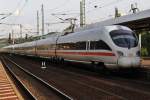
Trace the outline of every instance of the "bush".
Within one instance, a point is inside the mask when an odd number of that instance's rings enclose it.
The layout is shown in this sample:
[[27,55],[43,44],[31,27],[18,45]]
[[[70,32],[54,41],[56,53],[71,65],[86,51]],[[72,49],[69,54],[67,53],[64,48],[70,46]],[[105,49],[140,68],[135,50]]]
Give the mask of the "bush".
[[148,53],[147,48],[141,48],[141,56],[148,56]]

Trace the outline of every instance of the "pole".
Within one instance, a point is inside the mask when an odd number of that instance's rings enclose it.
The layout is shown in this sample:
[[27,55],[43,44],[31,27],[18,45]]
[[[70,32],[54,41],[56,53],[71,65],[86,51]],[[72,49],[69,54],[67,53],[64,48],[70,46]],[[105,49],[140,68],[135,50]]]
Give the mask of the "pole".
[[83,10],[82,7],[83,9],[82,5],[82,1],[80,1],[80,27],[83,27]]
[[44,31],[44,8],[42,3],[42,10],[41,8],[42,16],[42,37],[43,39]]
[[11,42],[12,36],[11,38],[11,33],[9,33],[8,43],[10,44]]
[[83,27],[84,26],[86,22],[85,11],[85,0],[81,0],[83,1],[80,1],[80,26]]
[[37,35],[39,35],[39,12],[37,10]]
[[20,25],[20,37],[22,40],[22,25],[20,23],[19,27]]
[[85,9],[85,0],[83,0],[83,24],[84,26],[86,22]]
[[12,30],[12,44],[14,45],[15,44],[14,41],[14,30]]

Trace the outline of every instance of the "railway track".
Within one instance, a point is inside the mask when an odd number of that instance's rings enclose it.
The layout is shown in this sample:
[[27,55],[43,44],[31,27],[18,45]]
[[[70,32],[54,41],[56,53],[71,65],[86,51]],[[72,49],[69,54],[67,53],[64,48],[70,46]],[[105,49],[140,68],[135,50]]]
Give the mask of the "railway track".
[[73,99],[62,92],[58,90],[58,89],[47,83],[45,81],[38,77],[34,75],[16,63],[10,59],[5,57],[1,57],[1,59],[3,63],[10,72],[15,79],[22,85],[27,92],[30,97],[29,99],[40,100],[50,100],[48,99],[55,100],[71,100]]
[[[98,99],[104,100],[108,99],[113,100],[127,100],[125,99],[132,100],[137,100],[150,99],[150,91],[149,89],[150,85],[147,83],[138,82],[134,80],[134,81],[122,78],[114,77],[105,77],[98,75],[93,75],[89,72],[82,73],[83,71],[78,70],[80,69],[73,69],[61,67],[61,65],[51,65],[47,65],[47,69],[45,70],[41,70],[41,64],[38,62],[32,60],[19,57],[17,58],[11,57],[14,61],[21,65],[22,64],[24,68],[28,70],[34,74],[40,77],[44,80],[49,84],[52,84],[57,87],[61,90],[70,95],[73,99],[84,100],[82,99],[91,100],[91,99],[100,100]],[[26,67],[29,66],[29,63],[31,67]],[[32,69],[37,69],[33,71]],[[47,75],[49,76],[44,76]]]
[[[36,68],[33,68],[32,67],[32,71],[27,68],[29,66],[24,64],[25,63],[27,64],[26,61],[25,60],[22,61],[25,61],[24,63],[22,62],[21,63],[22,67],[23,67],[27,70],[31,72],[35,75],[41,78],[46,82],[49,84],[51,84],[60,90],[69,95],[74,99],[81,100],[92,100],[90,99],[99,100],[122,100],[122,97],[118,95],[116,95],[112,93],[110,93],[102,89],[97,89],[89,86],[85,86],[85,85],[80,83],[78,79],[77,83],[75,80],[67,80],[71,78],[67,78],[65,74],[65,76],[63,75],[57,75],[57,73],[53,72],[44,73],[48,71],[47,70],[43,70],[43,68],[41,71],[41,66],[37,65],[34,65],[32,61],[32,63],[28,61],[27,61],[29,65],[29,63],[31,63],[30,68],[33,66]],[[13,58],[13,62],[16,62],[17,59],[14,60],[14,58]],[[32,72],[33,70],[33,69],[36,69],[36,71]],[[53,80],[51,76],[53,76],[53,78],[57,78]],[[18,61],[17,64],[20,65],[18,62],[19,62],[21,61]],[[61,82],[59,81],[63,81],[66,83]],[[90,95],[92,94],[90,93],[96,93],[94,94]],[[38,68],[40,70],[37,70]],[[48,75],[49,74],[51,75]]]

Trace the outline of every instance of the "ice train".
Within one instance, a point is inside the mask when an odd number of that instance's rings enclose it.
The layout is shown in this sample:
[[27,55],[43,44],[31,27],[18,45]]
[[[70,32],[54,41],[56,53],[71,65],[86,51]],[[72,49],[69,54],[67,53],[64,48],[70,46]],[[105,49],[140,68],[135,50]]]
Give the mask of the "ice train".
[[128,68],[132,67],[136,68],[140,67],[141,63],[140,62],[140,49],[138,39],[135,33],[129,28],[124,26],[118,25],[113,25],[109,26],[102,26],[76,32],[66,35],[51,37],[31,42],[27,42],[25,43],[12,45],[5,47],[2,48],[3,51],[9,53],[14,53],[19,54],[36,56],[41,57],[45,57],[49,59],[60,61],[68,60],[77,61],[87,62],[96,63],[106,66],[108,68]]

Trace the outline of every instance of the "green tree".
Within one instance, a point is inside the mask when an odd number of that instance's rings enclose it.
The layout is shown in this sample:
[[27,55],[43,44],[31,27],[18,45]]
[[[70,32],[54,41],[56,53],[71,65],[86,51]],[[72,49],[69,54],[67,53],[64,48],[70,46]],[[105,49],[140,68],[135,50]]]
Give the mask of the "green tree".
[[143,34],[142,37],[142,44],[141,42],[142,47],[142,51],[141,52],[142,56],[150,56],[150,33],[145,33],[147,34]]

